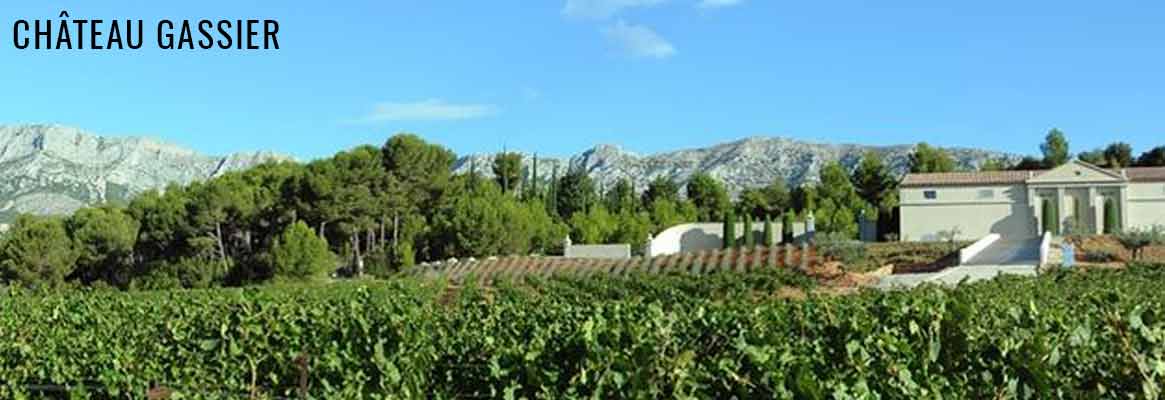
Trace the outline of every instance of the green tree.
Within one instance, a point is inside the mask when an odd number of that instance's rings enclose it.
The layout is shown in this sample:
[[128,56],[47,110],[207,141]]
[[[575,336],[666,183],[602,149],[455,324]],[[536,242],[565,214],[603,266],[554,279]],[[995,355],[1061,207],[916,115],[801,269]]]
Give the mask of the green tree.
[[702,172],[698,172],[691,177],[687,185],[687,196],[697,208],[698,212],[698,218],[702,221],[713,221],[721,219],[726,211],[730,208],[728,193],[722,184],[710,175]]
[[520,153],[512,152],[503,152],[496,155],[493,161],[492,170],[495,180],[504,193],[510,193],[520,189],[522,176],[522,157]]
[[768,213],[778,213],[791,207],[791,195],[786,184],[786,180],[782,177],[778,176],[768,185],[763,188],[764,197],[767,199]]
[[822,168],[817,192],[820,198],[819,206],[815,214],[817,218],[816,227],[823,232],[836,232],[851,237],[856,237],[857,231],[856,215],[868,205],[860,198],[850,180],[843,166],[837,162],[832,162],[827,164]]
[[1104,202],[1104,233],[1109,234],[1120,232],[1120,217],[1115,200],[1112,198],[1107,198]]
[[1103,152],[1106,163],[1109,168],[1123,168],[1131,166],[1133,162],[1132,149],[1129,144],[1122,142],[1117,142],[1108,145]]
[[645,208],[659,200],[664,200],[677,203],[680,199],[679,194],[680,189],[677,183],[669,178],[661,175],[656,177],[648,184],[647,188],[642,195],[641,201]]
[[271,252],[271,257],[274,274],[278,278],[296,280],[317,280],[326,279],[328,273],[335,268],[335,257],[329,250],[327,242],[315,234],[309,226],[301,221],[297,221],[287,227],[274,243]]
[[568,173],[562,176],[557,185],[556,191],[558,212],[562,219],[568,220],[576,213],[581,212],[585,212],[595,203],[596,197],[596,191],[594,182],[583,170],[576,170]]
[[1084,162],[1103,167],[1107,166],[1108,164],[1104,150],[1100,149],[1094,149],[1096,150],[1085,151],[1078,154],[1077,159]]
[[77,255],[63,221],[55,217],[37,217],[21,214],[3,237],[3,241],[0,245],[0,271],[5,279],[29,287],[57,287],[63,285],[66,278],[74,271]]
[[767,214],[764,217],[764,224],[762,240],[762,244],[767,247],[771,247],[774,243],[774,234],[772,220],[771,215]]
[[430,209],[424,205],[430,204],[442,191],[449,180],[455,157],[452,151],[438,145],[430,144],[414,134],[403,133],[395,135],[388,139],[381,149],[382,155],[381,159],[390,179],[390,189],[399,199],[399,204],[406,206],[412,211]]
[[1053,206],[1052,202],[1048,199],[1043,199],[1042,204],[1042,210],[1041,214],[1042,218],[1042,227],[1044,232],[1050,232],[1053,234],[1059,234],[1059,220],[1057,208]]
[[916,145],[908,160],[910,173],[930,173],[951,172],[955,170],[955,164],[953,158],[944,150],[939,148],[933,147],[924,142]]
[[794,239],[794,230],[795,218],[794,214],[791,210],[785,212],[782,217],[782,243],[792,243]]
[[736,221],[736,217],[730,208],[724,215],[724,222],[722,226],[723,248],[728,249],[736,247],[736,231],[735,227]]
[[1004,158],[999,158],[993,157],[985,160],[983,162],[979,167],[979,171],[1004,171],[1012,169],[1014,165]]
[[747,214],[742,216],[743,220],[743,231],[744,229],[743,243],[746,248],[751,248],[755,246],[755,236],[752,230],[752,216]]
[[643,248],[646,243],[646,239],[653,229],[653,225],[648,213],[644,212],[625,211],[613,215],[616,222],[614,229],[611,231],[605,241],[607,243],[626,243],[632,246],[633,251],[638,252]]
[[534,248],[536,237],[542,232],[539,224],[547,224],[550,220],[543,207],[532,206],[519,200],[513,196],[503,194],[497,185],[491,185],[481,191],[473,193],[462,190],[444,196],[434,215],[429,239],[433,258],[438,259],[453,257],[475,257],[507,255],[526,255]]
[[1045,168],[1053,168],[1064,164],[1070,159],[1069,146],[1068,141],[1063,133],[1054,127],[1049,131],[1040,147],[1043,154],[1043,163]]
[[694,206],[689,201],[674,201],[663,199],[656,199],[650,205],[649,212],[654,232],[658,233],[670,227],[685,223],[695,222],[697,213]]
[[1034,157],[1029,156],[1025,156],[1015,165],[1011,168],[1012,170],[1023,171],[1039,170],[1044,169],[1044,162],[1041,160]]
[[605,244],[609,238],[611,238],[618,228],[619,222],[617,218],[601,206],[596,206],[585,212],[574,213],[570,219],[571,236],[577,243],[584,244]]
[[1165,146],[1159,146],[1143,153],[1138,157],[1135,165],[1141,167],[1156,167],[1165,166]]
[[82,208],[66,220],[66,226],[73,239],[78,257],[73,275],[85,284],[100,280],[117,287],[125,287],[131,280],[134,267],[133,252],[138,236],[140,225],[134,218],[121,209],[109,207]]
[[794,189],[791,194],[794,209],[798,212],[804,215],[817,207],[817,197],[816,188],[808,184],[802,184],[802,185]]
[[747,188],[740,192],[737,201],[736,212],[742,215],[758,217],[768,214],[771,209],[768,198],[762,189],[754,188]]
[[871,151],[866,153],[852,173],[851,180],[859,196],[868,203],[884,209],[894,205],[882,203],[896,190],[896,182],[881,158],[876,152]]
[[617,214],[627,212],[634,212],[637,208],[637,201],[632,184],[628,178],[622,178],[604,195],[604,204],[609,211]]

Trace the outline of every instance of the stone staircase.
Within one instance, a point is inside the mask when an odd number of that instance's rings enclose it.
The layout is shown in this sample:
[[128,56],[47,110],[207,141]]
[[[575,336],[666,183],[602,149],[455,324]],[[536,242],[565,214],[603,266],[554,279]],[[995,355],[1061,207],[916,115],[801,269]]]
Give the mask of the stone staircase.
[[1063,239],[1059,237],[1053,237],[1050,243],[1048,257],[1047,265],[1052,266],[1062,265],[1064,260],[1062,247]]

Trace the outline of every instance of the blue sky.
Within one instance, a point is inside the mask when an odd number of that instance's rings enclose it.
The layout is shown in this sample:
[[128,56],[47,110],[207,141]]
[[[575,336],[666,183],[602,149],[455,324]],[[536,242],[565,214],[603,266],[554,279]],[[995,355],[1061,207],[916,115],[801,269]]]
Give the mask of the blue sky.
[[[1118,139],[1131,143],[1137,153],[1165,141],[1165,2],[1001,1],[941,2],[718,0],[281,1],[10,1],[0,11],[0,123],[64,123],[106,134],[156,136],[209,153],[269,149],[308,159],[364,143],[380,144],[395,131],[412,131],[461,153],[516,149],[564,156],[603,142],[643,153],[707,145],[752,136],[783,136],[818,141],[884,144],[920,142],[1034,153],[1048,128],[1060,127],[1078,152]],[[14,19],[54,19],[62,8],[78,19],[145,19],[147,47],[134,51],[15,50],[12,43]],[[153,44],[154,22],[160,19],[278,19],[280,51],[158,50]]]

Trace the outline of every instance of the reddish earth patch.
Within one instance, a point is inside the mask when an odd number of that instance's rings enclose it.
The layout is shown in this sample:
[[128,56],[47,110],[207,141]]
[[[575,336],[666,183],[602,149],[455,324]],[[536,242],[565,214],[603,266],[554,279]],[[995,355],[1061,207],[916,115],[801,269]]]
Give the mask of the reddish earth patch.
[[[1131,261],[1131,253],[1123,247],[1115,237],[1107,235],[1076,237],[1069,240],[1076,248],[1075,255],[1075,259],[1080,262],[1087,262],[1087,256],[1089,252],[1106,252],[1115,255],[1117,259],[1113,264],[1122,264]],[[1141,261],[1161,263],[1165,262],[1165,246],[1151,246],[1144,249]]]

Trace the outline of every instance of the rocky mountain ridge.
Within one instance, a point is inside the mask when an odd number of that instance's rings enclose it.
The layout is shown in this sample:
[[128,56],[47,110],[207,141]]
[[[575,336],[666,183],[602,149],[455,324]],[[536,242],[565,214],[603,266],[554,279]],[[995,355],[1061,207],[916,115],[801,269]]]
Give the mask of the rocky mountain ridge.
[[[779,178],[786,180],[790,187],[817,180],[821,167],[828,162],[838,160],[847,168],[852,169],[867,151],[877,152],[896,175],[901,176],[907,171],[909,156],[916,145],[874,146],[870,145],[817,143],[781,137],[752,137],[704,148],[688,149],[645,155],[640,155],[612,145],[599,145],[568,158],[538,157],[539,180],[548,179],[556,166],[560,175],[572,170],[586,170],[601,188],[611,187],[620,179],[629,178],[641,192],[651,180],[658,176],[668,177],[683,185],[694,172],[703,171],[722,181],[734,194],[743,188],[764,186]],[[1016,162],[1023,156],[1016,154],[968,148],[944,148],[953,156],[959,168],[974,170],[987,159],[996,158]],[[455,165],[455,171],[466,172],[473,168],[487,176],[492,176],[491,167],[495,154],[476,154],[460,158]],[[523,153],[524,172],[527,176],[531,173],[533,154]]]
[[269,152],[237,153],[222,157],[204,155],[189,149],[149,138],[135,137],[103,137],[74,127],[47,125],[0,125],[0,223],[8,223],[17,213],[64,214],[86,205],[124,201],[136,193],[174,183],[182,184],[219,175],[228,171],[246,168],[264,161],[290,159],[285,156]]
[[[182,184],[249,167],[268,160],[290,160],[287,156],[269,152],[237,153],[222,157],[210,156],[158,140],[138,137],[103,137],[75,128],[57,125],[0,125],[0,224],[9,223],[18,213],[65,214],[83,206],[109,202],[122,202],[140,192],[172,183]],[[896,174],[904,174],[913,145],[878,146],[817,143],[780,137],[752,137],[709,147],[642,155],[611,145],[599,145],[568,158],[539,158],[539,176],[542,181],[548,180],[557,166],[559,176],[570,170],[584,170],[595,179],[600,190],[611,187],[620,179],[629,178],[641,192],[657,176],[668,177],[682,184],[696,171],[704,171],[723,181],[734,194],[743,188],[767,185],[780,177],[793,186],[815,181],[825,162],[838,160],[851,169],[866,151],[877,151]],[[990,157],[1017,161],[1020,155],[967,148],[947,148],[961,168],[973,169]],[[461,157],[455,163],[454,172],[466,172],[473,169],[489,177],[494,154],[475,154]],[[525,175],[532,172],[532,155],[527,153],[523,160]]]

